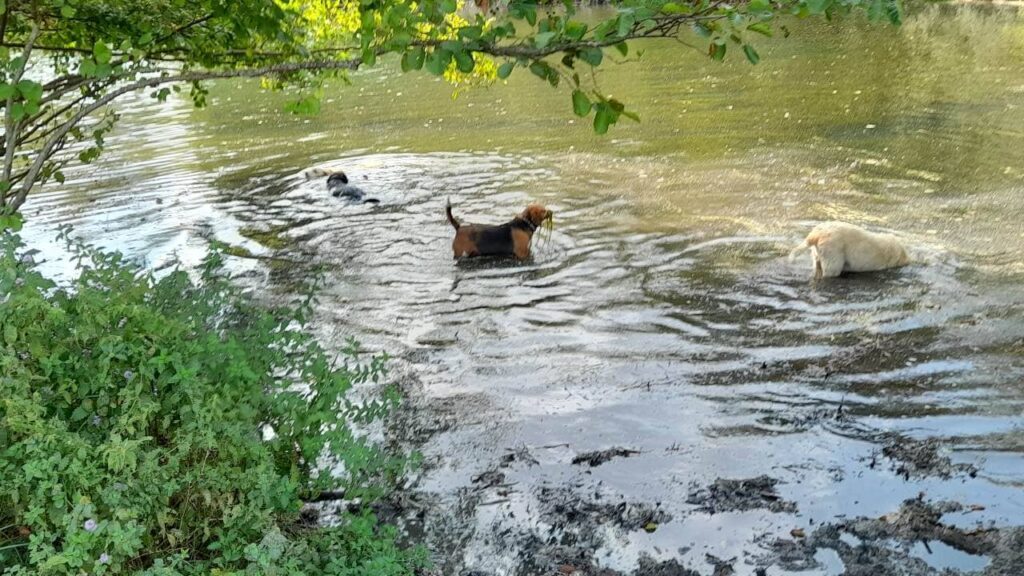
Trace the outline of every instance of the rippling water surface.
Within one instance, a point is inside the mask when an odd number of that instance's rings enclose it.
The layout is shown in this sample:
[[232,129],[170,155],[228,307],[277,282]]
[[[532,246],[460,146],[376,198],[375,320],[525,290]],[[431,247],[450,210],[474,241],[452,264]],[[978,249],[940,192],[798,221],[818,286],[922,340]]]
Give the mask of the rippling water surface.
[[[603,89],[632,104],[644,122],[622,124],[602,139],[571,115],[569,97],[519,73],[508,85],[469,91],[452,101],[450,87],[423,76],[401,76],[389,68],[353,75],[353,86],[332,85],[322,116],[296,119],[279,112],[281,101],[243,82],[216,85],[209,110],[193,111],[187,103],[130,102],[105,159],[31,201],[29,234],[56,273],[68,266],[52,239],[56,224],[71,222],[82,236],[160,267],[176,259],[196,263],[209,235],[240,248],[232,264],[241,282],[263,294],[287,295],[318,267],[327,270],[317,326],[331,347],[352,336],[393,354],[426,430],[426,466],[415,487],[440,503],[425,526],[444,566],[504,570],[516,562],[502,531],[535,526],[537,490],[567,484],[581,494],[659,503],[674,517],[654,532],[610,530],[599,556],[606,565],[628,569],[640,553],[701,561],[705,552],[741,558],[753,539],[845,515],[881,516],[918,492],[986,506],[970,519],[1017,525],[1024,519],[1024,250],[1024,19],[1014,8],[943,7],[912,14],[903,28],[793,23],[793,37],[769,41],[756,68],[738,59],[718,65],[679,44],[651,44],[636,64],[610,67],[598,77]],[[811,284],[808,261],[787,262],[786,253],[814,223],[834,217],[898,233],[911,248],[914,264],[901,270]],[[459,217],[476,222],[503,222],[533,199],[554,209],[556,227],[528,263],[453,263],[443,205],[450,198]],[[763,474],[780,479],[780,495],[799,504],[797,514],[741,512],[709,516],[684,503],[691,485]],[[978,476],[928,477],[910,482],[872,459],[886,433],[943,440],[954,461],[975,464]],[[376,207],[344,205],[298,174],[311,164],[340,167],[382,202]],[[525,447],[536,461],[503,469],[511,488],[494,504],[459,511],[478,474],[493,469],[509,450]],[[569,464],[574,454],[612,446],[635,448],[641,453],[590,469]],[[935,568],[973,566],[938,554]]]

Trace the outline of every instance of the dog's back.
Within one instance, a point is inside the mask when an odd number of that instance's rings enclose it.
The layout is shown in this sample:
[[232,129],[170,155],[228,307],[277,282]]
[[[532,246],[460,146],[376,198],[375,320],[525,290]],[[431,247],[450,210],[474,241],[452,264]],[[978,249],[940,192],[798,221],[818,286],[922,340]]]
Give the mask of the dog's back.
[[816,277],[837,277],[844,271],[853,272],[869,272],[909,264],[909,257],[897,238],[891,234],[875,233],[845,222],[826,222],[814,227],[802,244],[796,247],[790,254],[790,260],[798,253],[806,249],[811,249],[813,257]]

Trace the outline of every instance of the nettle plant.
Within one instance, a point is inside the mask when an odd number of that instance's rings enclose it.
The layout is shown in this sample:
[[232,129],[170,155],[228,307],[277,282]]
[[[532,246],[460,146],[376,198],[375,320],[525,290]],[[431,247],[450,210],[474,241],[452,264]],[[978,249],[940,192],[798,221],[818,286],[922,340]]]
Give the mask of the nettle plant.
[[538,0],[478,1],[485,11],[467,10],[461,0],[0,0],[0,104],[4,118],[0,188],[0,226],[8,226],[32,189],[51,180],[63,181],[62,169],[71,161],[91,162],[103,148],[103,138],[117,120],[115,99],[142,90],[161,100],[186,86],[196,105],[205,105],[206,82],[217,78],[260,77],[265,87],[297,91],[289,111],[314,114],[320,108],[319,89],[323,78],[374,65],[385,55],[396,54],[404,71],[423,70],[456,82],[491,82],[508,77],[516,69],[525,69],[553,87],[567,87],[575,115],[593,117],[593,130],[603,134],[623,116],[637,119],[620,101],[602,94],[593,71],[609,60],[623,61],[630,53],[629,42],[638,39],[682,40],[720,61],[734,45],[754,64],[759,60],[754,40],[786,29],[777,22],[781,15],[832,17],[863,9],[871,19],[901,20],[899,0],[617,0],[610,14],[596,22],[579,18],[573,0],[540,4]]
[[68,248],[78,261],[79,277],[63,288],[42,277],[19,253],[21,244],[11,233],[0,233],[0,572],[5,575],[80,574],[409,574],[424,562],[420,551],[397,548],[394,529],[377,525],[372,515],[357,510],[333,527],[318,526],[301,516],[302,504],[329,496],[368,503],[382,497],[406,471],[409,460],[387,454],[352,429],[380,418],[397,400],[390,388],[360,404],[348,400],[352,388],[384,377],[386,356],[358,359],[353,344],[337,362],[302,328],[310,318],[312,298],[290,307],[267,309],[250,304],[220,273],[217,252],[205,262],[198,284],[180,270],[158,279],[120,258],[71,241]]

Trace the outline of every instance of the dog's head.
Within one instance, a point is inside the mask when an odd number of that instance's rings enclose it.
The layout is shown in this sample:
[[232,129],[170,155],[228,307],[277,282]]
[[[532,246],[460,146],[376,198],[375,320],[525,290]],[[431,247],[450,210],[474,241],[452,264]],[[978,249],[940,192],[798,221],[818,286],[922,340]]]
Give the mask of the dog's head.
[[540,204],[529,204],[520,215],[520,218],[529,222],[536,227],[540,227],[545,221],[552,219],[553,213]]
[[327,179],[327,184],[329,188],[342,185],[346,185],[349,181],[347,176],[343,171],[339,171],[331,174]]

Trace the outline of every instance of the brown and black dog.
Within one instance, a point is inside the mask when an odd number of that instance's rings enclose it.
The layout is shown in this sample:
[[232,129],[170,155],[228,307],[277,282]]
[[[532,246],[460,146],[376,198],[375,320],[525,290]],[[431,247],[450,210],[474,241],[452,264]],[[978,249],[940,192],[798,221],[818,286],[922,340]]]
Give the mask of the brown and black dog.
[[452,215],[452,208],[450,200],[446,207],[447,218],[456,231],[452,246],[455,258],[479,256],[512,256],[521,261],[530,257],[530,247],[533,234],[538,227],[553,216],[551,211],[538,204],[530,204],[522,212],[507,223],[496,225],[462,224]]

